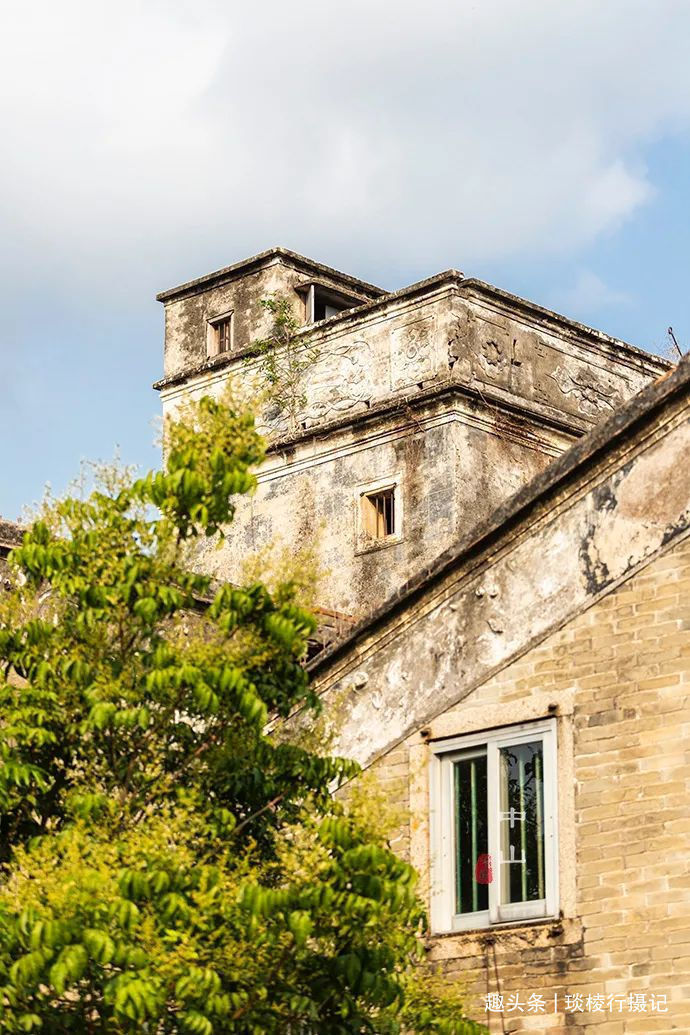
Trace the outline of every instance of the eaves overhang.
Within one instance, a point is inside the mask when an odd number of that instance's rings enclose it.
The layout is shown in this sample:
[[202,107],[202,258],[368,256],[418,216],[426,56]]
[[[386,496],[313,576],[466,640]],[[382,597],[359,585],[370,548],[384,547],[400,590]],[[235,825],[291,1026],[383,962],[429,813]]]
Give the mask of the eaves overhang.
[[[657,376],[673,366],[659,356],[654,356],[638,347],[583,324],[475,278],[466,278],[459,270],[449,269],[435,275],[346,310],[324,321],[301,328],[295,338],[308,337],[316,333],[325,336],[329,331],[344,328],[399,302],[429,296],[443,289],[454,290],[463,295],[496,302],[508,312],[517,313],[547,330],[561,334],[581,345],[603,354],[615,353],[617,359],[622,359],[634,367]],[[160,391],[183,383],[189,379],[230,365],[257,352],[258,348],[251,344],[244,349],[210,358],[199,364],[154,382],[153,388]]]
[[258,269],[267,267],[277,260],[282,260],[310,275],[324,277],[350,287],[355,294],[373,297],[387,295],[386,290],[283,247],[276,246],[243,260],[172,288],[162,291],[155,296],[157,300],[164,303],[193,295],[230,281]]

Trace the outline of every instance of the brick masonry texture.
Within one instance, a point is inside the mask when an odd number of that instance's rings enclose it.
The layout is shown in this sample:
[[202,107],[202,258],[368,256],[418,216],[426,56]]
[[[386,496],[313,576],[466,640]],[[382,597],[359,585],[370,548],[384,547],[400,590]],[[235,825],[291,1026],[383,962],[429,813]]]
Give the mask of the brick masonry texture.
[[[690,1031],[690,615],[690,541],[675,546],[555,634],[471,693],[459,706],[442,716],[443,735],[467,731],[466,715],[501,707],[502,725],[509,708],[514,723],[534,718],[534,700],[558,704],[559,770],[561,800],[571,798],[572,811],[562,810],[559,834],[563,916],[560,920],[431,938],[428,956],[466,986],[470,1012],[483,1021],[485,992],[543,994],[553,1011],[553,995],[558,993],[560,1012],[540,1015],[505,1012],[505,1032],[665,1033]],[[563,1012],[564,995],[633,992],[668,996],[668,1012]],[[377,774],[397,805],[410,809],[413,757],[427,754],[418,732],[375,763]],[[422,874],[428,871],[428,837],[423,816],[413,802],[410,817],[394,842],[397,849],[414,855]],[[572,735],[572,771],[563,757],[563,745]],[[489,1030],[503,1031],[500,1015],[493,1014]],[[569,841],[574,848],[574,861],[564,856]],[[572,869],[573,894],[568,893],[568,868]]]

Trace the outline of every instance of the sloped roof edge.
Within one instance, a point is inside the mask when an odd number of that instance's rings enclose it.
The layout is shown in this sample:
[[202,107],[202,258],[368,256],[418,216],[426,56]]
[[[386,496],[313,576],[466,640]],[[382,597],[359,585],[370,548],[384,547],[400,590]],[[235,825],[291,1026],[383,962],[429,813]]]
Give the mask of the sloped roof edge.
[[347,284],[358,293],[377,297],[387,295],[386,290],[283,247],[275,246],[233,264],[161,292],[155,296],[158,301],[165,302],[206,289],[214,283],[231,278],[236,274],[247,272],[253,268],[266,265],[277,258],[282,258],[295,265],[303,268],[309,272],[315,272]]
[[674,399],[690,392],[690,354],[675,367],[649,385],[554,461],[541,473],[494,511],[488,519],[476,526],[455,545],[438,556],[436,560],[404,584],[378,608],[359,621],[347,634],[320,653],[308,666],[311,675],[316,676],[397,611],[412,602],[451,571],[504,536],[520,521],[568,483],[576,481],[598,460],[616,447]]

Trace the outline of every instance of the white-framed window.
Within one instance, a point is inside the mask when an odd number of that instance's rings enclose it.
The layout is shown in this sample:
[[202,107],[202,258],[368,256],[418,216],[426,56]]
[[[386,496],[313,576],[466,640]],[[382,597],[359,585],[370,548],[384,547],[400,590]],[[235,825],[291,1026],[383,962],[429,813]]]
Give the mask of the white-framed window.
[[558,911],[557,775],[556,719],[548,719],[431,743],[430,781],[431,887],[431,928],[438,933],[555,916]]
[[402,504],[401,481],[398,476],[357,487],[357,539],[359,552],[399,542],[402,537]]
[[233,320],[233,312],[230,311],[208,320],[207,351],[209,357],[220,355],[232,351],[234,346],[233,335],[234,331]]

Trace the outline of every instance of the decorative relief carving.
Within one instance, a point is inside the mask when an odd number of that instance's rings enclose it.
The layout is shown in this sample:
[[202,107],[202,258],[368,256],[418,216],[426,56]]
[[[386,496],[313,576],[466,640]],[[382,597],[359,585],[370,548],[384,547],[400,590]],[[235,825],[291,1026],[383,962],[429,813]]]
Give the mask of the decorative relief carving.
[[364,339],[337,346],[323,354],[307,379],[308,397],[304,412],[304,420],[311,423],[337,416],[367,401],[371,393],[371,349]]
[[423,318],[396,329],[391,333],[391,386],[393,390],[417,384],[434,377],[437,372],[435,334],[435,320],[431,318]]
[[470,330],[471,322],[470,313],[456,317],[448,342],[448,349],[447,358],[449,370],[453,373],[453,376],[462,380],[471,381],[473,377],[473,355],[470,345]]
[[562,406],[565,398],[570,401],[569,409],[590,417],[596,417],[613,410],[619,401],[619,393],[614,382],[574,361],[572,365],[565,363],[561,348],[556,348],[529,330],[521,332],[513,323],[506,324],[497,320],[478,319],[470,314],[467,320],[458,319],[448,342],[448,365],[454,377],[471,383],[476,380],[492,383],[543,404]]
[[484,334],[478,342],[475,350],[476,362],[476,369],[482,378],[506,387],[510,386],[512,374],[512,358],[514,341],[504,328],[497,327],[485,329]]
[[507,351],[506,344],[493,338],[491,338],[482,343],[481,350],[481,358],[486,366],[491,369],[500,370],[504,369],[508,362]]
[[520,377],[524,350],[520,348],[512,326],[485,318],[478,318],[470,312],[465,320],[458,319],[448,343],[448,364],[455,377],[471,382],[476,379],[496,383],[508,388]]
[[549,398],[547,393],[544,387],[540,381],[536,381],[534,385],[534,396],[537,402],[548,404]]
[[452,370],[457,361],[463,356],[467,343],[465,335],[464,338],[458,330],[449,338],[448,345],[448,368]]
[[596,416],[614,409],[616,405],[615,390],[611,385],[604,383],[596,377],[593,372],[582,370],[575,374],[559,365],[549,376],[553,379],[564,396],[572,396],[576,402],[579,411],[587,415]]
[[[370,347],[366,341],[358,340],[340,345],[320,354],[314,366],[303,372],[304,402],[298,414],[298,423],[303,428],[340,415],[355,407],[368,405],[371,394],[371,368]],[[269,403],[261,417],[260,430],[271,438],[287,434],[291,430],[285,413],[273,403]]]
[[498,383],[505,387],[510,386],[515,340],[512,334],[512,328],[499,318],[492,319],[487,312],[479,316],[471,311],[468,315],[468,333],[465,351],[467,358],[466,369],[456,371],[456,375],[470,379]]
[[272,439],[276,436],[286,434],[288,430],[288,422],[286,417],[281,408],[271,401],[264,409],[261,414],[257,425],[260,433]]

